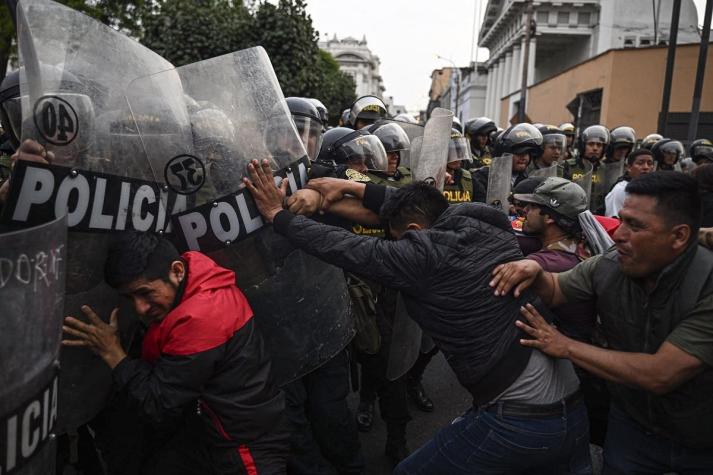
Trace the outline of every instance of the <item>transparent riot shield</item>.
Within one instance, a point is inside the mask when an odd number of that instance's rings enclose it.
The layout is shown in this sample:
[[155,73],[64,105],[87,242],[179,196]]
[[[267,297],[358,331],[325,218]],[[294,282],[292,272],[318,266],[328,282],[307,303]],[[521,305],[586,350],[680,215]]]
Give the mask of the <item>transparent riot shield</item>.
[[[250,159],[269,160],[277,175],[289,180],[291,190],[301,187],[306,180],[307,155],[297,133],[270,61],[263,48],[256,47],[139,78],[129,86],[126,98],[135,119],[135,126],[144,139],[146,155],[157,180],[187,199],[187,211],[173,215],[170,236],[180,250],[201,250],[223,266],[235,271],[238,284],[247,295],[272,356],[274,373],[279,384],[286,384],[314,370],[344,349],[354,335],[349,296],[343,271],[292,247],[286,239],[266,227],[242,181]],[[156,129],[155,124],[170,130],[191,130],[191,135],[176,137]],[[192,152],[175,155],[176,145],[161,142],[181,139],[180,148]],[[154,114],[157,109],[161,115],[154,124],[143,121],[142,116]]]
[[593,170],[593,166],[588,160],[583,160],[584,167],[584,171],[581,173],[577,173],[573,174],[572,179],[573,182],[578,184],[584,190],[587,195],[587,202],[589,203],[591,200],[592,182]]
[[51,474],[55,472],[55,436],[58,413],[57,405],[59,364],[58,360],[62,322],[66,258],[66,225],[64,217],[43,225],[0,235],[0,314],[2,318],[2,332],[0,338],[0,435],[1,472],[11,474]]
[[509,211],[509,203],[508,199],[511,191],[512,181],[512,161],[513,159],[511,154],[505,154],[498,157],[493,157],[489,170],[488,181],[488,186],[486,196],[486,203],[499,209],[508,215]]
[[528,174],[529,177],[540,177],[547,178],[554,177],[558,176],[558,163],[554,162],[551,166],[531,170]]
[[420,145],[424,132],[424,126],[420,124],[407,122],[393,119],[382,119],[378,121],[376,125],[392,123],[399,125],[406,133],[410,142],[410,152],[407,157],[402,157],[400,165],[410,169],[414,160],[412,159],[414,150],[414,141],[418,140],[419,144],[415,146],[419,147],[415,150],[420,153]]
[[[48,0],[23,0],[18,7],[18,36],[22,114],[22,139],[36,139],[56,156],[51,167],[19,162],[12,179],[11,196],[3,212],[3,220],[17,226],[30,226],[66,214],[68,227],[66,294],[63,315],[81,315],[80,307],[87,304],[107,320],[119,297],[103,280],[105,252],[111,233],[127,229],[162,230],[167,213],[158,196],[165,192],[157,187],[125,98],[125,89],[134,78],[172,68],[171,64],[155,53],[116,31],[78,12]],[[60,383],[58,432],[87,423],[105,406],[111,387],[111,372],[102,360],[86,349],[63,348],[61,354],[62,377]],[[121,308],[120,325],[124,346],[128,346],[137,321],[128,310]],[[181,140],[163,140],[165,146],[172,151]],[[156,115],[143,119],[155,125]]]
[[442,192],[444,185],[453,114],[449,109],[435,108],[432,113],[424,128],[424,133],[417,156],[414,156],[413,149],[411,158],[412,164],[412,174],[414,181],[425,181],[431,183]]
[[624,176],[624,168],[625,160],[621,160],[616,162],[608,162],[602,165],[603,169],[602,171],[603,179],[603,191],[605,195],[609,193],[614,186],[618,181],[620,177]]

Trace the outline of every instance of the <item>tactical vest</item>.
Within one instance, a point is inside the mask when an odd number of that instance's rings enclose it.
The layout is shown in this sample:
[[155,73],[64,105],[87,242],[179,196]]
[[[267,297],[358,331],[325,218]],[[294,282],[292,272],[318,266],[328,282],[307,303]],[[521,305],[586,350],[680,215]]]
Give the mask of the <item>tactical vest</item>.
[[466,202],[473,202],[473,189],[472,176],[469,171],[461,169],[460,172],[460,177],[457,181],[455,175],[454,177],[455,183],[451,185],[447,185],[444,187],[443,194],[451,205],[452,204]]
[[[610,251],[602,257],[595,270],[593,280],[597,297],[596,304],[598,313],[602,316],[602,330],[612,350],[653,354],[699,302],[713,296],[713,253],[696,245],[689,249],[660,275],[656,288],[649,293],[638,283],[624,275],[620,270],[616,251]],[[710,399],[713,392],[713,368],[704,364],[704,370],[666,395],[658,395],[622,384],[610,384],[612,399],[631,417],[647,429],[663,434],[688,447],[701,448],[713,448],[713,404]]]
[[[353,181],[366,182],[370,182],[381,185],[400,188],[412,182],[411,171],[406,167],[397,167],[396,174],[392,177],[388,177],[384,174],[379,172],[371,172],[363,174],[349,170],[347,174],[347,178]],[[352,232],[359,235],[378,237],[382,238],[386,237],[386,231],[380,226],[365,226],[354,223],[352,226]]]

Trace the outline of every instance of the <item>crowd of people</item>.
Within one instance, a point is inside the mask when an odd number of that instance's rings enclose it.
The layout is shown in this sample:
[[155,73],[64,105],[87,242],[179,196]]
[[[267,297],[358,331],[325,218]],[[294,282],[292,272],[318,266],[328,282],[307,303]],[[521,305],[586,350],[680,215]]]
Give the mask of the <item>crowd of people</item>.
[[[641,139],[632,127],[608,128],[601,124],[515,124],[503,130],[485,116],[462,122],[442,110],[426,125],[405,114],[391,118],[381,98],[363,95],[341,114],[338,127],[329,127],[329,112],[317,98],[290,97],[264,108],[273,124],[284,115],[288,127],[277,137],[260,130],[249,145],[238,140],[236,119],[217,103],[190,97],[188,79],[178,105],[132,100],[126,91],[113,98],[86,78],[37,67],[37,71],[67,88],[40,96],[65,108],[64,125],[90,123],[84,145],[106,139],[114,147],[140,136],[141,152],[149,156],[152,138],[180,137],[161,114],[173,107],[188,126],[196,155],[174,156],[164,170],[165,184],[151,202],[152,183],[121,181],[131,159],[120,154],[117,168],[92,175],[94,194],[80,166],[66,167],[72,154],[91,154],[69,139],[62,148],[42,134],[26,134],[52,122],[26,118],[20,72],[10,73],[0,86],[0,116],[4,137],[0,200],[4,227],[20,207],[47,206],[56,214],[91,208],[91,220],[109,219],[108,232],[78,230],[81,218],[68,223],[71,246],[67,282],[84,306],[62,322],[62,352],[77,359],[62,362],[61,391],[79,391],[112,381],[98,413],[58,434],[56,472],[93,475],[268,474],[367,474],[360,437],[373,430],[376,408],[386,427],[384,451],[396,474],[592,474],[591,445],[603,447],[604,474],[713,474],[713,229],[713,142],[701,138],[688,145],[653,133]],[[128,229],[127,220],[167,212],[171,170],[182,180],[183,213],[209,207],[210,225],[228,234],[226,220],[248,228],[253,247],[230,253],[240,243],[221,237],[218,247],[206,252],[181,248],[170,225]],[[424,412],[438,411],[422,376],[439,352],[473,402],[419,448],[407,443],[412,406]],[[2,443],[0,473],[12,473],[18,443],[28,460],[37,446],[30,432]],[[289,343],[305,350],[293,369],[271,334],[280,325],[289,329]],[[119,296],[138,325],[127,334],[129,319],[116,308],[105,315],[97,307],[107,295]],[[102,292],[90,302],[82,271],[99,275]],[[105,373],[76,374],[92,351]],[[115,197],[124,215],[120,230],[105,213]],[[281,308],[280,295],[298,287],[294,310]],[[240,211],[240,219],[219,197],[223,186]],[[207,222],[189,224],[198,238],[208,234]],[[297,306],[317,292],[325,306]],[[46,171],[36,182],[28,181],[30,164]],[[294,170],[274,170],[278,151]],[[275,326],[265,324],[269,312],[288,315]],[[271,156],[242,156],[239,152],[270,148]],[[121,190],[97,206],[99,190]],[[291,265],[295,282],[274,277]],[[210,181],[209,200],[198,199],[200,186]],[[240,275],[258,273],[260,277],[239,287]],[[59,399],[53,416],[62,418],[67,399]],[[51,191],[52,172],[68,178]],[[359,405],[352,409],[346,399],[358,391]],[[108,159],[91,155],[85,168]],[[274,292],[258,295],[254,289],[272,285]],[[317,261],[324,275],[309,275]],[[145,194],[128,206],[129,193]],[[314,313],[323,327],[305,322]],[[32,113],[50,113],[36,104]],[[25,420],[39,417],[27,408]],[[260,122],[251,116],[246,129]],[[86,182],[87,198],[77,184]]]

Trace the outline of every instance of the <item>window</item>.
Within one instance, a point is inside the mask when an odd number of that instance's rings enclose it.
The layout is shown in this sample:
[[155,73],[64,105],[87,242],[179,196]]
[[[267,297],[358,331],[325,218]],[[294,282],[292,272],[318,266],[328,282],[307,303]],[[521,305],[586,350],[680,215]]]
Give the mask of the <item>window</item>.
[[537,11],[537,22],[541,24],[546,24],[548,21],[549,16],[549,12],[547,11]]
[[565,11],[566,12],[558,12],[557,17],[557,23],[561,25],[565,25],[569,24],[569,19],[570,17],[569,12]]
[[625,48],[634,47],[636,46],[636,38],[634,37],[629,36],[624,38],[624,44],[623,44]]
[[640,38],[639,42],[639,46],[645,47],[643,46],[649,46],[653,43],[652,39],[648,38]]
[[591,16],[589,12],[579,12],[578,15],[578,24],[581,25],[589,25],[590,23],[590,16]]

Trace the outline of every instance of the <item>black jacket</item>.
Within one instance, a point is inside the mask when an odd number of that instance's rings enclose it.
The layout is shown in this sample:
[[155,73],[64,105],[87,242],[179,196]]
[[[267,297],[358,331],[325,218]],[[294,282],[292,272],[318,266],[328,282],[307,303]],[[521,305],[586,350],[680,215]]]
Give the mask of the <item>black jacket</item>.
[[276,430],[284,409],[284,394],[272,383],[270,359],[246,298],[236,286],[234,273],[219,266],[207,256],[197,252],[188,252],[182,255],[188,266],[187,283],[179,303],[164,319],[151,325],[144,339],[141,359],[124,358],[112,371],[117,388],[127,391],[130,398],[153,423],[166,426],[187,413],[199,415],[198,432],[212,445],[230,447],[246,444]]
[[[495,297],[489,285],[492,269],[498,264],[522,258],[507,217],[491,207],[474,203],[452,205],[428,230],[406,232],[400,241],[391,241],[355,235],[336,227],[326,226],[303,216],[295,216],[287,211],[279,212],[274,221],[275,229],[288,237],[295,246],[332,264],[382,283],[403,293],[409,314],[438,345],[463,386],[472,393],[477,404],[489,401],[509,386],[523,370],[529,358],[530,350],[520,345],[518,341],[523,335],[514,324],[519,315],[519,308],[527,301],[534,301],[534,294],[527,292],[521,298]],[[368,185],[364,204],[373,209],[374,194],[379,192],[383,199],[385,191],[376,185]]]

